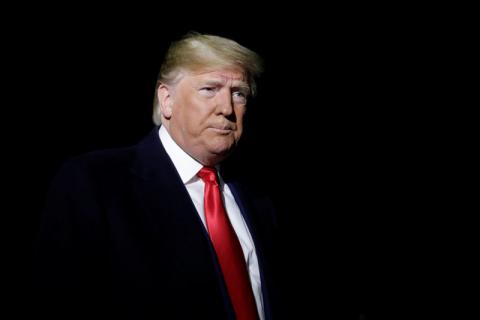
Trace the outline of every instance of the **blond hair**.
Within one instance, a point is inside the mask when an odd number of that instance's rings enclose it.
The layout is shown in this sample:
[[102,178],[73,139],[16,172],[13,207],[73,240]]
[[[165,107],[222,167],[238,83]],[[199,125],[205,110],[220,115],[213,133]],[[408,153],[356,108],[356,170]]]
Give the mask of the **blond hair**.
[[178,41],[172,43],[167,52],[159,73],[155,89],[154,101],[153,122],[157,125],[161,125],[161,115],[159,103],[157,95],[157,90],[161,84],[173,85],[181,79],[182,71],[193,72],[210,68],[215,69],[233,67],[239,67],[246,73],[248,80],[252,96],[256,95],[256,84],[255,79],[262,73],[263,69],[262,60],[256,53],[232,40],[218,36],[191,32]]

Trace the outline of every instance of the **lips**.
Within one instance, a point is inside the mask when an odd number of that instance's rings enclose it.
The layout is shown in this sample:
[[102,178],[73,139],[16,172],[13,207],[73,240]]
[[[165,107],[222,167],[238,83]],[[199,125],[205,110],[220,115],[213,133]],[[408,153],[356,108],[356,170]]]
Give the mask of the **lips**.
[[210,128],[215,132],[221,134],[228,134],[232,132],[232,130],[230,129],[226,129],[212,128],[214,127]]
[[224,125],[215,125],[210,127],[213,129],[224,131],[231,131],[235,130],[235,125],[231,124],[228,124]]

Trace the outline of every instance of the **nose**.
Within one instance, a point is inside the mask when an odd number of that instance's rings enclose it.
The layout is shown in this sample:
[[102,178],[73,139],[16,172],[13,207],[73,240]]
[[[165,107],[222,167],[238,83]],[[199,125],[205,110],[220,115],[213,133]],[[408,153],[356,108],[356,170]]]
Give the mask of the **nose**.
[[219,95],[217,95],[217,111],[219,114],[223,114],[225,116],[230,116],[233,112],[233,101],[231,92],[227,89],[225,87],[225,89],[221,91]]

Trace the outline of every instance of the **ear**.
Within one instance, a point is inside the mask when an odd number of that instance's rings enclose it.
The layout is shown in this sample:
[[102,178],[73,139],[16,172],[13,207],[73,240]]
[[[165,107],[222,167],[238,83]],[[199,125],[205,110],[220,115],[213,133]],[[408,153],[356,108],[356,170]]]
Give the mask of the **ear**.
[[162,83],[158,88],[157,91],[157,97],[159,102],[160,110],[164,118],[169,119],[171,118],[172,114],[173,97],[172,96],[172,88]]

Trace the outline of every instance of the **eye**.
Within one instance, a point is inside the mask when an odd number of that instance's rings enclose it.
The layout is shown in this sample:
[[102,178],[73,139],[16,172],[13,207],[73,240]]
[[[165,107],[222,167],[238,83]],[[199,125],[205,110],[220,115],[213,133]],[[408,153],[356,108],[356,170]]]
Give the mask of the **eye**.
[[245,97],[246,97],[246,94],[244,92],[240,91],[234,91],[233,94],[234,96]]
[[245,104],[247,101],[248,94],[246,92],[242,91],[234,91],[232,94],[233,98],[235,102]]
[[200,94],[204,95],[205,96],[209,96],[207,97],[213,96],[216,92],[216,88],[214,87],[209,86],[205,87],[201,87],[199,90]]

